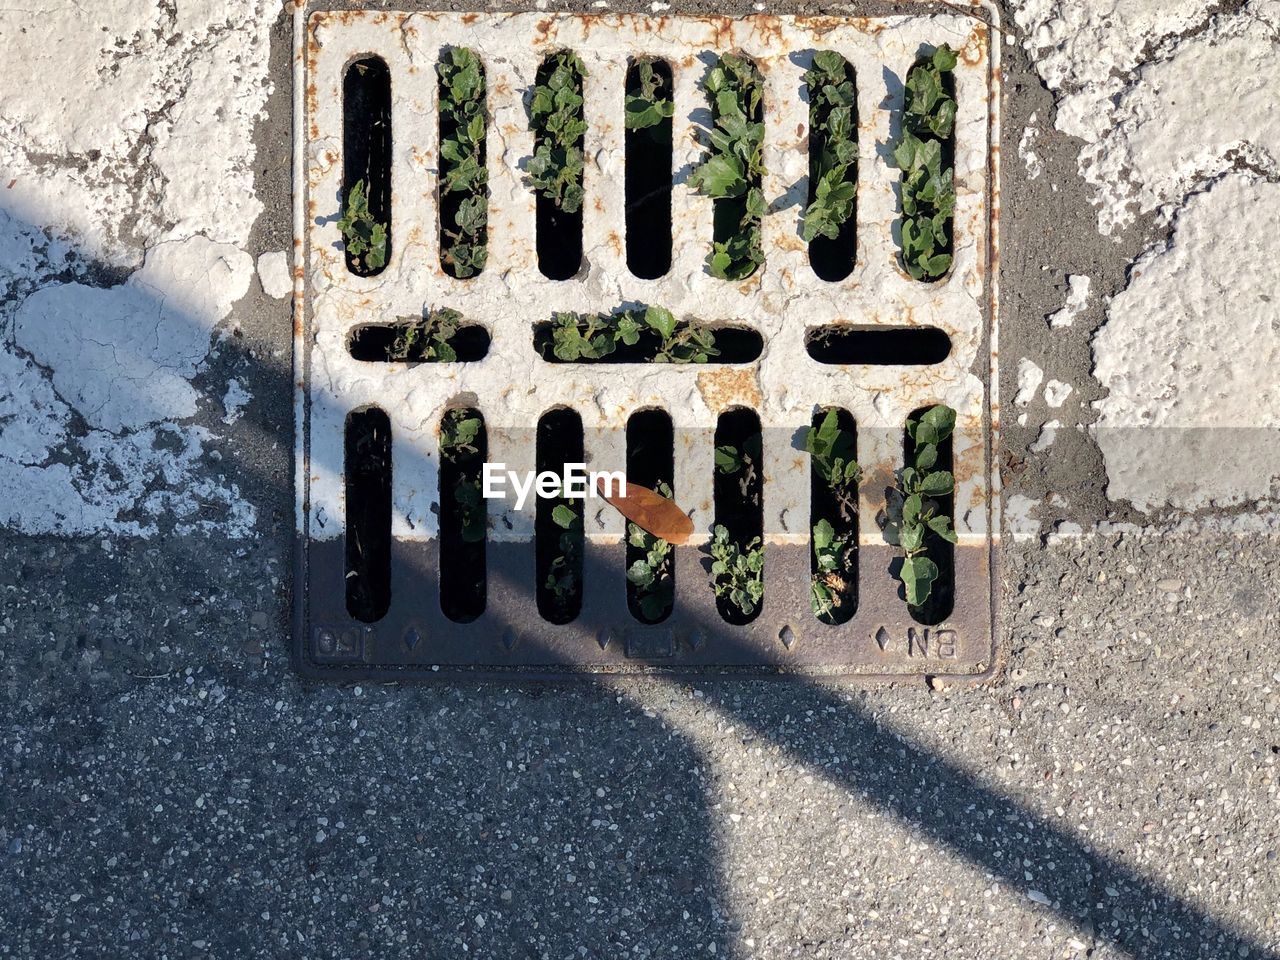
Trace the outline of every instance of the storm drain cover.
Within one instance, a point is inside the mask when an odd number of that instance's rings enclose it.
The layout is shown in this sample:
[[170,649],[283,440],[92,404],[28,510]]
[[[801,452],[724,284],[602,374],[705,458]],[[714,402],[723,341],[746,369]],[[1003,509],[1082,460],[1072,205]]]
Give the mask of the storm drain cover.
[[[630,673],[826,676],[981,675],[993,665],[994,563],[998,543],[995,388],[999,74],[992,9],[923,3],[915,15],[809,18],[301,11],[295,24],[297,534],[294,639],[298,669],[319,678]],[[938,145],[941,167],[955,169],[947,254],[919,279],[904,269],[903,171],[895,164],[914,70],[944,46],[957,54],[942,83],[956,119]],[[907,604],[897,531],[903,470],[919,452],[907,423],[940,404],[955,410],[955,430],[937,445],[935,470],[950,469],[955,486],[935,499],[937,513],[952,516],[957,543],[931,536],[927,555],[938,571],[926,603]],[[852,117],[854,214],[829,235],[806,238],[801,219],[823,169],[811,168],[811,69],[819,55]],[[523,476],[576,464],[669,493],[694,524],[689,542],[664,552],[603,499],[515,494]],[[709,153],[726,71],[754,70],[758,91],[745,116],[763,123],[762,173],[734,197],[713,199],[698,173]],[[851,498],[838,504],[811,463],[806,433],[830,421],[863,469]],[[555,338],[559,315],[638,319],[639,346],[620,335],[612,355],[578,356]],[[666,318],[712,332],[716,351],[686,362],[634,362]],[[547,115],[581,121],[560,131],[581,149],[580,171],[547,188]],[[762,201],[756,252],[726,246],[755,186]],[[813,542],[828,550],[826,519],[843,543],[834,573]],[[644,111],[654,95],[671,103],[629,129],[626,110]],[[479,497],[484,462],[493,467],[491,498]],[[719,527],[738,553],[713,556]],[[414,341],[413,322],[445,323]]]

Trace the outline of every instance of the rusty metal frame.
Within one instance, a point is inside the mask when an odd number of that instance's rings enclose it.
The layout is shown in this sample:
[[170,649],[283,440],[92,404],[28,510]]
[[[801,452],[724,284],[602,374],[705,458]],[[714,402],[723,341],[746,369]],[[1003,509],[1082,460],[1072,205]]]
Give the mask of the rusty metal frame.
[[[295,16],[295,243],[296,527],[294,652],[297,669],[314,678],[481,676],[565,677],[606,673],[783,676],[861,680],[939,675],[978,679],[993,670],[999,523],[997,348],[1000,72],[997,13],[984,1],[968,16],[954,4],[920,3],[920,14],[810,18],[328,11],[299,6]],[[533,595],[532,507],[490,511],[489,606],[472,624],[445,619],[434,588],[440,561],[435,523],[436,433],[442,410],[460,397],[476,398],[488,422],[491,459],[532,468],[536,415],[560,404],[582,411],[589,460],[614,468],[623,461],[626,416],[638,409],[663,406],[675,419],[677,498],[692,511],[698,536],[677,554],[677,607],[667,622],[649,627],[631,619],[625,603],[621,520],[608,508],[588,509],[584,606],[575,623],[557,627],[539,620]],[[608,184],[621,176],[621,93],[627,51],[666,56],[676,76],[676,168],[685,171],[702,151],[693,138],[703,101],[696,86],[709,54],[733,50],[752,55],[766,76],[766,266],[741,285],[714,280],[701,269],[710,232],[710,203],[677,183],[673,197],[673,268],[663,281],[631,279],[622,253],[620,199]],[[891,82],[909,68],[919,47],[945,40],[959,49],[956,262],[951,276],[935,284],[913,283],[897,265],[895,172],[883,163],[901,93]],[[895,552],[872,519],[883,513],[885,490],[902,458],[902,426],[909,411],[935,401],[957,408],[956,607],[948,621],[930,629],[912,622],[889,568]],[[531,145],[522,96],[542,55],[565,45],[580,51],[588,66],[587,269],[561,284],[541,278],[532,255],[533,201],[517,165]],[[806,108],[796,93],[807,50],[837,48],[854,63],[859,83],[859,265],[848,281],[828,285],[812,276],[794,224],[804,196]],[[753,365],[661,370],[607,365],[550,368],[532,355],[528,330],[553,310],[606,310],[627,301],[661,303],[679,313],[751,321],[766,336],[766,354]],[[490,87],[490,261],[478,280],[455,281],[440,271],[435,244],[435,57],[448,44],[466,44],[485,58]],[[736,405],[759,409],[766,434],[765,455],[766,596],[761,614],[747,626],[729,626],[717,614],[705,566],[704,544],[711,525],[711,438],[717,413]],[[385,56],[394,74],[393,260],[378,278],[347,274],[334,221],[341,173],[341,66],[367,52]],[[787,439],[825,404],[853,411],[867,480],[862,485],[858,612],[847,625],[824,626],[809,611],[808,465]],[[392,609],[377,625],[350,621],[343,603],[341,426],[347,412],[372,402],[388,409],[395,434]],[[357,363],[343,349],[355,324],[415,314],[425,306],[453,306],[489,328],[495,346],[486,361],[452,367]],[[806,327],[839,323],[940,326],[953,338],[952,358],[937,367],[820,367],[803,353]]]

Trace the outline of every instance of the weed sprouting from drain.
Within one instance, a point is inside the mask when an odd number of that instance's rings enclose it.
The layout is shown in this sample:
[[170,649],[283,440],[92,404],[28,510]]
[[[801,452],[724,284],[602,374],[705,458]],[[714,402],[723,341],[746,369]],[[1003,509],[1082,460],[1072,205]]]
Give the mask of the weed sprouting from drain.
[[549,69],[544,80],[534,87],[530,110],[536,150],[527,167],[532,186],[565,213],[575,213],[580,209],[584,198],[583,183],[584,160],[582,146],[587,124],[583,116],[583,82],[586,72],[581,60],[572,51],[559,51],[548,58]]
[[456,362],[458,355],[452,342],[462,327],[463,318],[459,312],[446,308],[430,311],[423,319],[399,325],[395,329],[395,335],[386,352],[387,361],[410,362]]
[[636,86],[628,89],[625,100],[625,125],[628,130],[652,129],[660,126],[663,120],[673,116],[674,104],[670,98],[662,95],[664,87],[663,79],[654,71],[655,57],[638,57],[635,62]]
[[719,354],[713,329],[695,322],[677,320],[671,312],[662,307],[650,306],[643,309],[624,310],[611,314],[556,313],[551,324],[551,355],[561,362],[597,362],[605,360],[623,348],[634,348],[635,358],[644,362],[681,364],[706,363]]
[[857,133],[854,119],[855,88],[848,75],[850,65],[840,54],[828,50],[818,52],[804,78],[810,92],[809,118],[811,132],[809,165],[810,200],[802,215],[802,238],[809,243],[821,235],[833,240],[839,237],[841,228],[853,216],[857,190]]
[[[648,532],[632,521],[627,521],[627,538],[630,546],[642,551],[643,555],[632,563],[626,573],[626,578],[634,586],[642,620],[652,623],[661,620],[674,603],[673,547],[669,542]],[[672,499],[672,490],[668,484],[659,482],[655,491],[667,499]]]
[[443,268],[452,276],[459,279],[471,277],[483,271],[487,258],[488,183],[485,162],[485,77],[482,63],[471,50],[455,47],[437,66],[439,81],[441,184],[441,260]]
[[740,613],[743,618],[752,618],[762,600],[764,591],[763,577],[764,553],[760,537],[755,537],[745,543],[735,541],[725,526],[717,524],[714,528],[710,550],[713,561],[711,569],[716,596]]
[[902,172],[901,196],[903,216],[901,232],[903,265],[915,280],[933,281],[945,276],[952,263],[952,230],[955,200],[954,171],[950,155],[957,108],[956,102],[948,90],[949,76],[956,66],[958,55],[945,43],[929,59],[914,66],[907,77],[901,137],[894,151],[894,162]]
[[855,458],[855,438],[852,432],[841,427],[839,411],[831,409],[817,427],[810,426],[805,434],[804,448],[810,455],[811,469],[822,480],[840,522],[841,532],[825,517],[812,526],[812,546],[811,607],[820,619],[833,623],[841,614],[849,599],[855,543],[851,532],[857,509],[858,491],[862,471]]
[[710,145],[707,156],[688,178],[690,187],[715,200],[713,246],[707,260],[709,272],[717,278],[736,281],[749,277],[765,262],[760,228],[766,205],[761,185],[764,173],[763,154],[763,79],[757,67],[747,58],[726,53],[710,71],[702,84],[711,99],[715,126],[710,132]]
[[930,539],[935,537],[955,545],[957,541],[951,517],[944,513],[938,499],[951,494],[954,488],[954,477],[950,471],[933,469],[937,463],[939,446],[949,438],[954,428],[957,413],[947,405],[935,405],[916,419],[907,420],[907,431],[914,448],[914,462],[898,472],[898,497],[901,501],[899,522],[896,527],[896,539],[904,557],[900,575],[904,586],[907,603],[914,608],[922,607],[929,599],[934,583],[939,578],[939,567],[927,555]]
[[484,421],[471,410],[449,410],[441,422],[441,450],[443,458],[461,468],[452,493],[460,521],[460,533],[463,543],[477,543],[484,540],[486,531],[486,511],[478,472],[474,468],[482,456],[478,443]]
[[385,265],[388,238],[386,225],[377,220],[369,210],[365,181],[361,179],[353,185],[346,196],[341,217],[337,224],[346,244],[346,250],[352,257],[358,271],[371,271],[380,269]]

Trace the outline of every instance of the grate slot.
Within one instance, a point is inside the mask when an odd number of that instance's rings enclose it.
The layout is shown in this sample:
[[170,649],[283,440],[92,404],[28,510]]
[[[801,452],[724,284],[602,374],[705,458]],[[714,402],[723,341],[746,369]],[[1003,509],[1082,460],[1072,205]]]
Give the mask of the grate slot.
[[[628,523],[626,539],[627,601],[631,614],[643,623],[658,623],[670,616],[676,596],[674,553],[669,544],[659,563],[652,563],[653,556],[663,552],[660,544],[633,525]],[[674,499],[674,433],[671,417],[665,411],[652,409],[635,412],[628,420],[626,466],[628,481],[661,492],[670,488]],[[630,574],[638,562],[642,567],[637,575]]]
[[[549,125],[552,121],[539,119],[554,116],[556,125],[585,123],[584,102],[584,69],[573,51],[561,50],[546,58],[538,69],[531,108],[531,119],[535,132],[535,153],[528,166],[531,176],[535,170],[554,181],[558,178],[546,166],[567,154],[582,162],[586,130],[559,140]],[[576,276],[582,264],[584,184],[582,173],[561,175],[557,188],[558,196],[550,196],[543,190],[538,190],[536,201],[536,239],[539,270],[549,279],[563,281]]]
[[765,466],[760,419],[754,411],[738,408],[721,415],[715,432],[715,454],[716,470],[714,492],[716,539],[723,533],[733,552],[728,565],[739,574],[714,577],[717,585],[717,608],[726,622],[734,624],[748,624],[759,614],[761,596],[749,596],[750,602],[743,600],[737,590],[744,580],[763,579],[762,571],[756,578],[742,576],[743,564],[750,568],[754,566],[753,557],[763,551],[763,496]]
[[385,412],[377,407],[354,411],[347,417],[344,465],[346,515],[345,538],[347,611],[352,617],[364,623],[377,622],[388,612],[391,596],[391,510],[392,466],[391,425]]
[[[856,191],[858,166],[856,154],[858,139],[857,88],[853,67],[835,51],[825,51],[830,56],[841,58],[844,83],[830,84],[825,76],[815,75],[817,67],[812,67],[806,85],[810,111],[808,129],[809,169],[807,199],[810,206],[818,200],[824,179],[828,189],[849,185]],[[824,281],[837,282],[846,279],[853,271],[856,254],[857,203],[855,194],[852,216],[837,226],[835,237],[822,232],[809,241],[809,263],[815,274]],[[827,131],[840,134],[847,125],[855,153],[851,159],[838,156],[836,142],[843,142]],[[827,86],[837,87],[829,94],[824,94]],[[843,177],[835,174],[847,165]],[[846,88],[851,102],[844,103]]]
[[538,495],[535,520],[537,606],[542,617],[550,623],[565,624],[575,619],[581,611],[583,592],[584,502],[545,495],[542,485],[544,474],[563,476],[566,463],[584,463],[584,437],[581,417],[571,409],[559,408],[548,412],[539,420],[537,431],[537,447]]
[[839,365],[912,366],[942,364],[951,355],[951,339],[943,330],[933,327],[855,327],[843,325],[829,325],[810,329],[806,334],[806,351],[812,359],[824,364]]
[[[856,611],[858,600],[858,556],[859,546],[858,483],[841,484],[837,478],[824,477],[811,456],[810,481],[810,529],[813,540],[810,546],[810,572],[816,584],[811,599],[815,615],[824,623],[841,624],[849,621]],[[830,412],[836,412],[838,428],[849,440],[849,446],[841,453],[856,462],[858,454],[856,424],[848,410],[827,407],[816,412],[810,426],[812,430],[819,431]],[[824,522],[830,526],[833,540],[820,557],[815,527]]]
[[[346,70],[343,83],[343,199],[350,198],[358,183],[363,185],[370,217],[386,229],[385,256],[389,262],[392,246],[391,228],[392,222],[391,155],[392,144],[391,75],[386,62],[379,57],[366,57],[352,63]],[[347,269],[360,276],[374,276],[382,272],[385,266],[371,267],[344,245]]]
[[641,109],[647,102],[672,102],[674,87],[670,65],[662,58],[632,57],[627,72],[624,111],[632,112],[633,97],[641,102],[634,109],[646,125],[632,130],[629,119],[625,139],[625,215],[627,267],[634,276],[644,279],[654,279],[665,275],[671,267],[672,243],[671,202],[672,190],[672,119],[668,116],[652,121],[661,111],[654,105],[647,111]]
[[487,503],[481,495],[482,465],[487,454],[487,438],[482,413],[473,407],[447,411],[442,420],[439,475],[440,541],[441,556],[448,559],[440,564],[438,573],[441,609],[450,620],[462,623],[473,621],[484,612],[486,599],[486,551]]
[[[955,600],[955,548],[951,543],[936,536],[930,536],[927,540],[927,556],[938,567],[938,577],[927,601],[919,607],[909,607],[912,618],[919,623],[929,625],[941,624],[952,612]],[[938,454],[934,470],[953,472],[955,468],[952,437],[949,437],[937,446]],[[903,432],[904,462],[910,464],[915,462],[916,447],[908,431]],[[953,494],[936,497],[941,513],[954,517],[955,499]],[[927,405],[912,412],[911,419],[916,419],[927,410]]]

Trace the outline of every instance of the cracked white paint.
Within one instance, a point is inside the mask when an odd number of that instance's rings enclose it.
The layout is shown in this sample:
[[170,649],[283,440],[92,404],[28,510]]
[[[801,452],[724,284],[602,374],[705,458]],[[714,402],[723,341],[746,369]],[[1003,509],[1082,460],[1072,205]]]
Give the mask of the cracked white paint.
[[[214,476],[205,446],[210,432],[185,421],[200,411],[204,394],[191,380],[205,368],[212,331],[247,288],[254,265],[243,249],[262,206],[252,190],[253,130],[266,97],[269,32],[280,2],[153,4],[111,0],[91,5],[38,3],[0,11],[7,64],[35,82],[7,83],[0,91],[0,487],[6,491],[0,523],[31,533],[153,535],[165,529],[251,535],[254,515],[234,485]],[[105,284],[98,266],[134,272],[124,283]]]
[[1016,542],[1025,542],[1037,538],[1040,533],[1040,522],[1036,515],[1039,501],[1020,494],[1016,494],[1009,497],[1005,505],[1003,513],[1007,520],[1009,531]]
[[1044,396],[1047,406],[1051,408],[1060,408],[1069,397],[1073,391],[1072,385],[1055,379],[1051,379],[1045,384]]
[[1091,277],[1082,275],[1069,275],[1067,279],[1069,288],[1067,298],[1063,306],[1045,319],[1051,328],[1059,328],[1069,326],[1073,323],[1076,317],[1086,309],[1091,288]]
[[221,399],[224,410],[223,422],[227,424],[233,424],[241,417],[243,407],[253,398],[240,380],[233,379],[228,382],[226,391]]
[[1035,144],[1040,135],[1040,129],[1036,126],[1038,114],[1034,113],[1030,116],[1028,124],[1024,129],[1022,137],[1019,143],[1018,152],[1027,172],[1027,179],[1033,181],[1039,178],[1043,172],[1043,162],[1035,150]]
[[257,261],[257,270],[260,283],[265,294],[274,299],[284,299],[292,293],[293,283],[286,253],[281,250],[261,254]]
[[1093,431],[1107,463],[1109,496],[1148,511],[1166,504],[1185,510],[1273,499],[1280,495],[1280,388],[1271,372],[1280,368],[1280,300],[1275,293],[1275,278],[1280,272],[1280,257],[1272,240],[1280,231],[1280,186],[1233,174],[1190,201],[1176,219],[1171,239],[1152,248],[1134,264],[1128,287],[1110,302],[1107,321],[1094,340],[1094,373],[1108,394],[1098,403],[1099,417]]
[[1053,443],[1061,427],[1061,423],[1055,419],[1043,424],[1037,438],[1029,447],[1030,452],[1037,454],[1046,451]]
[[1029,358],[1020,358],[1017,369],[1017,390],[1013,401],[1016,406],[1027,406],[1033,401],[1044,378],[1044,371]]
[[[1276,48],[1280,35],[1280,0],[1248,0],[1237,9],[1216,13],[1217,0],[1019,0],[1015,15],[1035,67],[1057,100],[1056,129],[1083,140],[1078,169],[1094,193],[1100,232],[1115,235],[1146,213],[1175,224],[1173,240],[1147,250],[1131,268],[1128,287],[1108,307],[1106,325],[1093,340],[1095,373],[1106,392],[1094,433],[1105,459],[1109,495],[1148,512],[1255,504],[1264,509],[1276,496],[1280,394],[1260,372],[1273,368],[1277,358],[1274,278],[1280,270],[1280,258],[1265,237],[1277,230],[1277,180],[1280,176],[1280,103],[1272,92]],[[1058,312],[1049,324],[1059,326],[1077,314]],[[1073,289],[1066,308],[1083,302]]]

